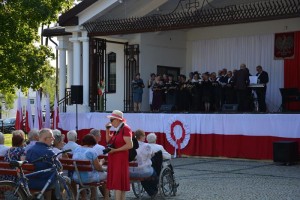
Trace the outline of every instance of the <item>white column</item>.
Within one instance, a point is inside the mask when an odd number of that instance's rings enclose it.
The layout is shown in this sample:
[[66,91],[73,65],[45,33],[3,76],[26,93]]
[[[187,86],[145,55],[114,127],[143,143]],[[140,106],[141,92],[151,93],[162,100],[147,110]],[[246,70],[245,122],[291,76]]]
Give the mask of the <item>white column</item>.
[[73,83],[73,45],[70,41],[68,44],[67,55],[68,60],[67,73],[67,88],[71,88],[71,86]]
[[80,41],[82,41],[83,50],[82,54],[83,66],[82,71],[83,89],[83,105],[89,105],[89,38],[87,35],[87,31],[83,31],[82,34],[82,38],[81,36]]
[[74,32],[73,31],[73,35],[71,39],[70,37],[70,41],[73,42],[73,85],[80,85],[80,64],[81,58],[80,41],[78,39],[78,34],[80,33]]
[[59,44],[57,47],[57,48],[59,52],[59,88],[59,95],[58,99],[62,99],[65,97],[66,79],[66,43],[67,42],[65,37],[63,36],[59,36],[58,39]]

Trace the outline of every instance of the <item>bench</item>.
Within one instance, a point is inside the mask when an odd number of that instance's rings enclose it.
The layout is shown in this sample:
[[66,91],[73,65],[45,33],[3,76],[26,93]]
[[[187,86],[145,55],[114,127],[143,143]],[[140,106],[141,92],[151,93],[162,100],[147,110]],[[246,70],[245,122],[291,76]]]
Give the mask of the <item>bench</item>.
[[[63,167],[63,170],[67,170],[70,172],[77,173],[78,179],[79,177],[78,183],[73,180],[72,181],[74,185],[74,183],[79,186],[78,191],[76,188],[76,199],[79,199],[80,195],[81,192],[85,190],[90,190],[93,188],[102,187],[106,188],[106,180],[105,180],[98,182],[87,183],[83,183],[79,175],[79,172],[87,172],[94,171],[94,169],[91,162],[87,160],[80,160],[70,159],[66,159],[60,158],[62,159],[59,159]],[[105,195],[105,192],[103,192],[103,195]]]
[[[59,159],[63,167],[63,170],[67,170],[73,172],[83,172],[93,171],[93,168],[91,162],[86,160],[82,160],[66,159],[62,158],[60,159]],[[99,183],[84,183],[80,180],[79,179],[79,183],[75,183],[79,185],[79,190],[77,190],[76,195],[76,199],[78,199],[82,191],[85,190],[91,189],[93,187],[105,186],[106,184],[106,179],[104,182],[104,180]],[[142,197],[141,193],[142,193],[141,181],[149,180],[153,180],[154,179],[151,175],[151,177],[147,177],[139,178],[141,177],[130,178],[130,182],[132,185],[137,182],[138,190],[137,197],[141,198]],[[99,156],[98,155],[98,159],[105,159],[106,161],[103,165],[107,165],[107,156],[103,155]],[[129,167],[137,167],[138,163],[133,161],[129,163]]]
[[[8,175],[17,176],[17,169],[11,168],[10,163],[6,161],[2,160],[0,162],[0,175]],[[26,174],[34,172],[35,167],[33,166],[35,165],[31,164],[27,163],[28,164],[24,164],[23,163],[22,168],[24,172],[24,174]]]
[[[11,167],[9,162],[3,160],[5,159],[0,158],[0,175],[7,175],[16,176],[18,175],[17,168],[15,168],[15,169]],[[35,166],[33,164],[27,163],[25,164],[23,164],[22,167],[24,174],[29,174],[34,172],[35,170]],[[30,189],[30,193],[32,194],[41,192],[39,191],[41,190]]]

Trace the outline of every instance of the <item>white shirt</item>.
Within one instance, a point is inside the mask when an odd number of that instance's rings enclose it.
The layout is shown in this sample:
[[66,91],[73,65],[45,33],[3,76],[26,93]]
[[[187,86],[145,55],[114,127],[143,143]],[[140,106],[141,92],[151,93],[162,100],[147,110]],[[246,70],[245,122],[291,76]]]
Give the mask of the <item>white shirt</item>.
[[163,151],[162,152],[163,159],[167,159],[167,160],[171,159],[171,154],[170,154],[165,150],[163,146],[158,144],[152,143],[148,143],[153,151],[155,153],[159,151]]
[[78,147],[81,145],[79,145],[75,142],[73,141],[69,141],[67,144],[66,143],[62,149],[63,150],[71,149],[72,151],[73,152],[69,152],[73,154],[74,150]]
[[[57,154],[61,152],[62,150],[59,149],[55,147],[52,148],[52,149],[55,154]],[[62,158],[62,154],[61,153],[58,157],[57,155],[57,159],[58,159]]]
[[138,141],[139,145],[139,148],[135,151],[137,151],[137,156],[136,158],[138,165],[137,167],[130,167],[130,172],[137,173],[142,173],[153,172],[152,163],[151,158],[154,153],[149,144],[144,142]]
[[96,151],[97,155],[97,156],[102,155],[103,155],[103,150],[106,148],[104,146],[97,144],[92,148]]
[[6,146],[2,144],[1,146],[0,144],[0,156],[5,156],[5,155],[7,152],[9,148],[9,147]]

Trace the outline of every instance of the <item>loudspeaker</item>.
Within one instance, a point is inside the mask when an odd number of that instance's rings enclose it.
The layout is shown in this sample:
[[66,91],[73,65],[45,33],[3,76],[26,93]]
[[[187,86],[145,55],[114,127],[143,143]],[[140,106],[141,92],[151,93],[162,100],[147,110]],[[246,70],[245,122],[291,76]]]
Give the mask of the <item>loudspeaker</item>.
[[172,104],[162,104],[160,108],[160,112],[170,112],[174,110],[174,105]]
[[83,102],[83,86],[81,85],[71,85],[71,103],[74,104],[82,104]]
[[288,164],[288,165],[296,162],[297,161],[298,151],[298,147],[297,142],[293,141],[276,141],[278,142],[273,142],[273,160],[274,162],[278,162],[286,164]]
[[222,109],[222,111],[229,112],[234,112],[238,110],[238,104],[223,104]]

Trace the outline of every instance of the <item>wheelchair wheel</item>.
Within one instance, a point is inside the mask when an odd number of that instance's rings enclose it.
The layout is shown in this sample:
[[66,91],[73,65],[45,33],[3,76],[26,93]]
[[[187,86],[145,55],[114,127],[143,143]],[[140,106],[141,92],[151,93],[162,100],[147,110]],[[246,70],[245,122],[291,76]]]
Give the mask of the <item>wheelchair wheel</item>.
[[135,197],[140,198],[142,198],[145,192],[145,191],[140,182],[133,182],[131,183],[133,192],[135,196]]
[[172,170],[169,168],[167,167],[162,169],[159,178],[159,188],[158,186],[159,191],[162,196],[167,197],[172,196],[174,193],[174,189],[173,191],[174,185],[173,173]]

